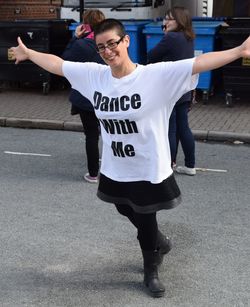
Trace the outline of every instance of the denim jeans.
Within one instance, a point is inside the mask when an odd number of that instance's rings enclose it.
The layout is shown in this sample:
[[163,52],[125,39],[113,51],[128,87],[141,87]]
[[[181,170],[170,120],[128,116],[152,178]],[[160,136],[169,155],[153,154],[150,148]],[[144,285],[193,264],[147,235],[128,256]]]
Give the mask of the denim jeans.
[[99,167],[99,149],[98,145],[99,137],[99,122],[95,115],[95,113],[91,111],[85,111],[81,110],[79,113],[82,123],[84,130],[84,131],[86,138],[86,147],[87,163],[88,169],[90,176],[95,177],[98,175]]
[[170,117],[169,124],[169,139],[172,163],[175,163],[178,149],[178,144],[180,140],[185,158],[185,166],[191,168],[195,168],[195,144],[193,135],[188,123],[188,113],[190,105],[190,101],[185,101],[175,106]]

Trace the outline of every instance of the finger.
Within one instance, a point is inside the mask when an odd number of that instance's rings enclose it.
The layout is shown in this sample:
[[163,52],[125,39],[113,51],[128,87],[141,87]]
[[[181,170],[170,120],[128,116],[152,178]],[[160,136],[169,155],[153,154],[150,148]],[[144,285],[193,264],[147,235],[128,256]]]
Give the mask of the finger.
[[23,43],[20,37],[18,37],[17,40],[19,45],[22,45]]

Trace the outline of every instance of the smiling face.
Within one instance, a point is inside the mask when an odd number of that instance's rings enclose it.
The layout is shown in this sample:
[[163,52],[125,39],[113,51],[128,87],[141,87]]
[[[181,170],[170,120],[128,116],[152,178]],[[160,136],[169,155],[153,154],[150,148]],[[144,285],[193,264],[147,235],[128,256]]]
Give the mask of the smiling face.
[[122,37],[118,35],[116,30],[109,30],[99,34],[97,34],[95,39],[96,41],[97,46],[100,51],[99,50],[100,55],[107,65],[108,64],[112,69],[116,68],[121,67],[126,64],[129,60],[128,53],[129,41],[129,37],[130,36],[126,35]]

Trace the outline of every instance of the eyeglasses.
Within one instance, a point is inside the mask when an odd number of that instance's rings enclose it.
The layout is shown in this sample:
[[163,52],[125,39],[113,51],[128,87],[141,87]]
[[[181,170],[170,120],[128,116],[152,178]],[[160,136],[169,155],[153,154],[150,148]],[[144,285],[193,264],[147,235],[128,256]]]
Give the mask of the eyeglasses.
[[166,29],[166,25],[161,25],[161,29],[164,31]]
[[164,20],[167,21],[171,21],[175,20],[175,18],[171,17],[165,17]]
[[105,52],[106,48],[109,48],[107,49],[112,50],[116,48],[123,39],[126,36],[122,36],[118,41],[110,42],[109,42],[106,44],[98,45],[97,47],[97,51],[98,53],[102,53]]

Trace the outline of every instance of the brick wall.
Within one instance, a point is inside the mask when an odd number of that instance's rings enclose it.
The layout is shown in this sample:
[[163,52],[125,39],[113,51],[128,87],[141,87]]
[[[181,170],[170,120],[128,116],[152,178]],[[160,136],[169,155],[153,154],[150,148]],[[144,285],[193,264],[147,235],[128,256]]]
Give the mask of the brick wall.
[[0,21],[4,21],[7,20],[12,21],[18,19],[56,19],[60,17],[60,10],[61,0],[0,0]]
[[24,5],[22,4],[28,5],[32,4],[33,5],[56,5],[60,6],[62,1],[60,0],[0,0],[0,5]]

